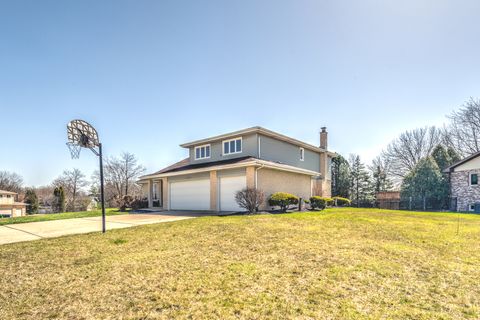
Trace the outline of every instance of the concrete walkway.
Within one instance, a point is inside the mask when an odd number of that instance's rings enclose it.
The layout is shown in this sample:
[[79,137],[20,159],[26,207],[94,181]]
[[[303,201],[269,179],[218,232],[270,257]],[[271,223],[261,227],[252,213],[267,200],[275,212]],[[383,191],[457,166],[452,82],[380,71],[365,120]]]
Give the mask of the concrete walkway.
[[[3,244],[57,237],[61,236],[94,232],[101,232],[101,217],[90,217],[88,218],[80,218],[16,224],[0,226],[0,245]],[[153,214],[131,214],[112,216],[106,216],[106,226],[107,230],[125,228],[142,225],[174,221],[193,218],[199,216],[199,214],[189,213],[172,213]]]

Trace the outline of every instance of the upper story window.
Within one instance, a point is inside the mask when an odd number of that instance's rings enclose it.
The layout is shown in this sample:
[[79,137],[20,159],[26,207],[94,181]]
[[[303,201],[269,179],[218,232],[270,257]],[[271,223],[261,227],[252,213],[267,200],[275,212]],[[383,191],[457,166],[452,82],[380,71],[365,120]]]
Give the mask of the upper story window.
[[195,153],[195,160],[204,159],[210,158],[210,145],[202,145],[204,146],[199,146],[195,147],[194,151]]
[[300,153],[300,161],[304,161],[305,152],[304,148],[301,148],[299,149]]
[[470,185],[475,186],[473,185],[478,185],[478,174],[470,174]]
[[223,155],[233,154],[242,152],[242,138],[236,138],[234,139],[223,141]]

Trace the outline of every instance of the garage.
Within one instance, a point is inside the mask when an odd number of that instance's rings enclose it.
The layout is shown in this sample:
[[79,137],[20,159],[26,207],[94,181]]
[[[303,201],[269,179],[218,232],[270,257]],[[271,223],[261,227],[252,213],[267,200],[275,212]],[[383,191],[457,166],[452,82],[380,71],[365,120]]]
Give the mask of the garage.
[[170,210],[210,210],[210,179],[202,179],[200,180],[190,180],[174,182],[170,182]]
[[219,197],[220,211],[245,211],[245,209],[239,207],[235,200],[235,194],[246,187],[246,178],[244,174],[240,176],[225,176],[219,178]]

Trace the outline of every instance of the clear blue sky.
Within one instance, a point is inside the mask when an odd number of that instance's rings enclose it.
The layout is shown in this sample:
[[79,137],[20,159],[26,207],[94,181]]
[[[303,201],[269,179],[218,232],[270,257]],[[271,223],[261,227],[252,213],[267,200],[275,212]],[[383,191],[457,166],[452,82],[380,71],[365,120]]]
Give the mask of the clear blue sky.
[[480,97],[480,23],[478,18],[480,0],[332,1],[275,0],[231,1],[140,1],[1,0],[0,5],[0,131],[1,135],[0,170],[14,171],[22,175],[27,185],[47,184],[65,169],[79,167],[89,176],[97,164],[93,155],[84,151],[80,160],[71,160],[66,145],[65,125],[70,119],[81,118],[97,126],[107,155],[117,155],[122,151],[133,152],[151,172],[186,156],[179,143],[256,125],[260,125],[318,145],[318,131],[323,124],[329,128],[331,149],[345,154],[358,153],[366,160],[370,160],[398,133],[414,127],[444,123],[445,116],[471,96]]

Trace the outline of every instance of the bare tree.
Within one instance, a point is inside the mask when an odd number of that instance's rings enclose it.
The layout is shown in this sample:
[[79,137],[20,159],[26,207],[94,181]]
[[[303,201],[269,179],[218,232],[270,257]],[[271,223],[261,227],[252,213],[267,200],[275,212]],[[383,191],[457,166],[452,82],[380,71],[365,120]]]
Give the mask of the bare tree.
[[85,179],[85,175],[78,169],[73,169],[71,170],[65,170],[62,175],[53,182],[53,185],[56,187],[62,186],[65,192],[67,199],[67,211],[75,211],[78,197],[80,195],[87,183]]
[[235,194],[235,199],[238,205],[242,208],[246,209],[248,213],[253,213],[258,211],[258,207],[262,204],[265,198],[264,196],[264,192],[258,189],[254,188],[245,188]]
[[454,111],[449,117],[451,121],[446,137],[449,139],[450,145],[454,147],[456,151],[462,155],[470,155],[480,151],[480,100],[478,99],[470,98],[470,100],[466,101],[462,107],[458,111]]
[[382,153],[381,157],[385,163],[389,163],[388,173],[397,180],[402,179],[416,166],[420,160],[430,155],[437,145],[443,142],[443,135],[441,130],[435,127],[426,127],[404,132],[396,139],[392,141]]
[[[107,202],[114,203],[126,199],[125,196],[129,196],[134,197],[139,194],[140,188],[136,183],[136,181],[141,174],[145,171],[145,167],[139,164],[134,154],[124,152],[118,157],[111,157],[106,159],[104,171],[105,175],[105,197]],[[93,174],[94,184],[96,185],[99,180],[99,175],[98,171]]]
[[2,190],[14,192],[18,193],[22,192],[23,178],[19,175],[13,172],[4,171],[0,171],[0,190]]

